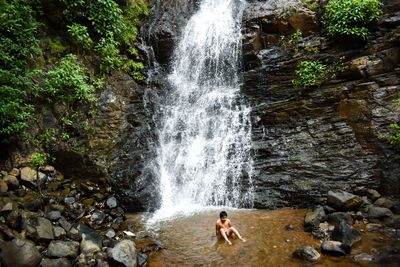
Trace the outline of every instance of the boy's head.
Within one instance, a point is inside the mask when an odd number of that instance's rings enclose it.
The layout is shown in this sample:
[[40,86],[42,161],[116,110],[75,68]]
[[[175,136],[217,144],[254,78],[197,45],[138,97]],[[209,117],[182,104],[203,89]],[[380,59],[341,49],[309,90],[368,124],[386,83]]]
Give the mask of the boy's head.
[[220,212],[220,217],[221,221],[225,221],[226,220],[228,215],[227,214],[225,211],[221,211],[223,212]]

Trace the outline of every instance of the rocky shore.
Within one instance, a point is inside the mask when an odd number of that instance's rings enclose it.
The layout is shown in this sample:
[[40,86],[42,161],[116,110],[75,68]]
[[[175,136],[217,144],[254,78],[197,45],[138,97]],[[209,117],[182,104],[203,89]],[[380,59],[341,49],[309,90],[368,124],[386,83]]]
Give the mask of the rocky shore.
[[[15,168],[10,171],[1,171],[0,178],[0,250],[1,266],[16,267],[29,267],[40,266],[44,267],[95,266],[101,267],[112,266],[145,266],[148,256],[137,251],[133,226],[126,220],[125,211],[120,206],[109,183],[103,178],[93,181],[66,178],[52,166],[43,166],[36,171],[29,167]],[[155,244],[146,253],[161,249],[161,245]]]
[[[318,206],[306,213],[304,219],[304,230],[310,233],[313,238],[320,240],[321,246],[318,248],[307,246],[295,251],[292,255],[313,262],[318,262],[321,257],[320,252],[327,255],[338,256],[349,256],[355,244],[361,241],[365,232],[378,232],[391,241],[382,248],[378,249],[371,249],[370,253],[363,253],[355,255],[352,253],[353,261],[360,263],[365,262],[375,263],[380,265],[400,263],[400,249],[398,245],[400,238],[400,204],[398,200],[394,200],[382,197],[380,193],[373,189],[365,189],[360,191],[357,195],[341,190],[329,191],[327,195],[327,205],[323,206]],[[384,237],[373,239],[378,243],[385,243]],[[286,227],[290,231],[290,225]]]

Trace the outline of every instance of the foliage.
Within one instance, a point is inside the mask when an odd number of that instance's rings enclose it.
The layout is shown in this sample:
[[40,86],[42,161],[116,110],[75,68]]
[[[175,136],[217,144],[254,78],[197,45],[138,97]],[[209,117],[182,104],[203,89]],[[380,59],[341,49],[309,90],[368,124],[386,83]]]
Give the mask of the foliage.
[[74,44],[78,46],[78,47],[82,47],[83,49],[88,50],[90,49],[93,43],[92,39],[90,37],[86,26],[81,25],[77,23],[73,23],[72,25],[67,26],[69,34],[70,34],[73,40]]
[[302,39],[302,32],[301,30],[297,30],[296,33],[292,34],[290,37],[289,42],[290,46],[294,49],[295,55],[295,57],[299,55],[299,46],[298,48],[299,43]]
[[49,45],[51,54],[55,55],[56,57],[60,57],[64,52],[67,48],[61,44],[61,42],[59,38],[57,38],[53,41],[51,38],[49,41]]
[[37,91],[46,95],[50,101],[58,100],[61,103],[70,105],[76,102],[87,103],[95,102],[94,87],[88,83],[88,77],[85,73],[85,68],[78,63],[76,55],[69,54],[61,60],[59,66],[55,69],[44,73],[44,86],[36,87]]
[[326,7],[326,11],[322,18],[322,22],[328,30],[328,34],[332,36],[337,35],[349,36],[366,40],[369,33],[368,26],[377,21],[382,14],[380,8],[384,5],[378,0],[331,0]]
[[37,152],[37,153],[32,154],[29,163],[32,167],[36,169],[40,167],[40,166],[44,166],[46,162],[53,160],[49,153],[41,153]]
[[[379,136],[380,139],[384,139],[397,151],[396,158],[399,159],[400,157],[400,127],[397,122],[390,124],[391,132],[392,130],[391,134],[384,134]],[[400,106],[400,99],[397,99],[393,101],[393,105],[398,106]]]
[[99,42],[95,49],[99,54],[101,58],[101,61],[100,68],[103,72],[108,73],[112,70],[115,69],[120,69],[123,63],[123,59],[120,55],[120,51],[117,47],[118,43],[117,43],[112,35],[106,38],[102,38]]
[[31,86],[30,79],[30,72],[28,66],[33,60],[34,56],[39,53],[39,43],[35,36],[37,30],[38,24],[35,18],[35,11],[31,5],[31,1],[27,0],[4,1],[0,6],[0,106],[0,134],[2,142],[8,142],[15,138],[17,133],[28,126],[27,120],[30,118],[33,107],[24,101],[26,94],[26,89]]
[[304,2],[303,3],[305,7],[313,11],[316,11],[318,9],[319,5],[319,1],[317,0],[304,0]]
[[298,78],[297,80],[293,80],[292,83],[294,84],[295,88],[307,88],[313,86],[318,86],[323,83],[326,79],[327,71],[327,66],[319,61],[301,61],[298,66],[298,70],[296,70],[296,75],[297,73]]

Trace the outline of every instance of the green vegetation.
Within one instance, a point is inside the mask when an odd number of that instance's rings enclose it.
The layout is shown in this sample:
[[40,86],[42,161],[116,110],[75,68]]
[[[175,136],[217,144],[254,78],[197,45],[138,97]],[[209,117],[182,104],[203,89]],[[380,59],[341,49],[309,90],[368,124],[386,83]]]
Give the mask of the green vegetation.
[[[397,153],[395,157],[398,159],[400,158],[400,127],[397,122],[390,124],[390,127],[392,132],[391,134],[387,134],[381,135],[379,137],[380,139],[384,139],[394,148]],[[400,99],[397,99],[393,101],[393,105],[394,105],[398,107],[400,106]]]
[[326,7],[325,13],[322,19],[323,23],[328,30],[328,34],[332,36],[337,35],[359,38],[366,40],[369,33],[368,27],[373,23],[377,21],[382,14],[380,8],[384,5],[378,0],[331,0]]
[[297,57],[299,54],[299,48],[298,46],[300,41],[303,39],[302,32],[301,30],[297,30],[296,33],[292,34],[290,37],[289,42],[290,46],[294,49],[295,55],[293,56]]
[[313,61],[301,61],[298,65],[298,69],[296,70],[296,74],[299,78],[292,81],[293,84],[296,89],[308,89],[319,86],[323,83],[336,77],[336,73],[344,71],[347,67],[343,65],[342,61],[345,59],[341,57],[339,61],[328,65],[321,62],[317,60]]
[[318,9],[319,5],[319,1],[317,0],[304,0],[304,2],[303,3],[305,7],[313,11],[316,11]]
[[[1,142],[12,142],[18,139],[24,132],[24,140],[37,147],[48,147],[48,141],[52,142],[58,137],[68,140],[72,135],[70,131],[79,113],[86,116],[93,114],[96,103],[95,90],[101,88],[105,77],[112,70],[123,70],[131,74],[134,79],[142,80],[146,77],[141,72],[144,68],[142,63],[138,61],[138,53],[134,46],[141,17],[148,14],[147,5],[141,0],[136,1],[124,0],[56,0],[56,4],[52,6],[65,17],[61,20],[69,22],[58,36],[52,36],[47,43],[46,39],[38,40],[38,27],[45,33],[53,25],[46,25],[46,14],[40,10],[47,2],[35,0],[0,0],[0,132]],[[46,105],[56,105],[57,125],[62,126],[62,133],[51,128],[51,136],[47,132],[38,132],[33,136],[29,136],[25,131],[33,124],[41,123],[39,111]],[[42,140],[47,135],[47,143]],[[61,37],[70,36],[69,40]],[[45,52],[50,51],[51,57]],[[89,66],[89,70],[83,66]],[[86,53],[85,57],[80,55]]]

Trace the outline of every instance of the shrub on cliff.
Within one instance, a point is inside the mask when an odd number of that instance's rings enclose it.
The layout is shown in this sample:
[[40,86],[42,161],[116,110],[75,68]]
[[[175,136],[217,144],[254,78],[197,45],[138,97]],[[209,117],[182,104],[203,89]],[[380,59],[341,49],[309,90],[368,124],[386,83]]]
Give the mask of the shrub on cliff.
[[368,27],[373,23],[377,21],[382,14],[380,8],[384,5],[378,0],[331,0],[326,7],[326,11],[322,18],[322,22],[328,30],[328,34],[332,36],[337,35],[348,36],[358,38],[366,39],[369,32]]

